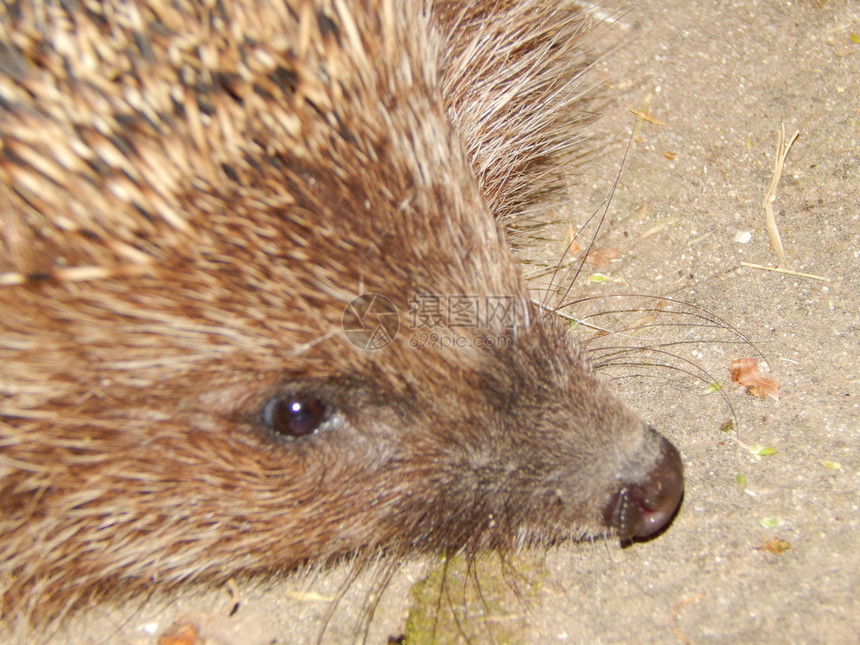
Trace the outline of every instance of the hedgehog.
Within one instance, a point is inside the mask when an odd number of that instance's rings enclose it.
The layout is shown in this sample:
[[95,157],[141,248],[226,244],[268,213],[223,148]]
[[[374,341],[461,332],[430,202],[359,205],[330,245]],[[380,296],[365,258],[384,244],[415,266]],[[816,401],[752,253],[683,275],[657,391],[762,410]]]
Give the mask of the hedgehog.
[[558,197],[582,156],[588,113],[582,83],[590,60],[581,43],[589,21],[574,2],[410,0],[95,0],[84,2],[24,0],[0,8],[0,595],[4,621],[37,624],[64,616],[81,601],[165,589],[290,570],[359,553],[472,553],[604,536],[630,541],[652,535],[668,525],[683,496],[683,466],[677,449],[618,400],[596,376],[564,323],[531,300],[507,234],[512,222]]

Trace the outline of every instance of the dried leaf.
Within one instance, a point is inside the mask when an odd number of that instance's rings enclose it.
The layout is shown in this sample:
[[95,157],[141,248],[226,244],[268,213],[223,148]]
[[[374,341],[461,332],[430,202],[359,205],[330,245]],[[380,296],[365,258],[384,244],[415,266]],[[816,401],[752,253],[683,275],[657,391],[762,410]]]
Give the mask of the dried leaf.
[[746,388],[748,393],[761,398],[768,396],[779,401],[779,387],[776,382],[761,375],[758,366],[758,361],[753,358],[741,358],[733,361],[729,369],[731,374],[732,381]]
[[567,252],[572,258],[581,250],[577,241],[577,233],[574,231],[572,226],[570,226],[567,232],[566,241],[568,244]]
[[190,624],[181,624],[172,626],[170,631],[159,638],[158,645],[197,645],[204,642],[200,639],[196,625]]
[[601,248],[591,251],[586,257],[586,261],[594,265],[598,268],[604,268],[608,266],[611,260],[620,256],[620,250],[613,248]]
[[791,548],[790,543],[782,539],[774,537],[766,541],[760,546],[755,548],[762,550],[767,550],[774,554],[779,554],[788,550]]

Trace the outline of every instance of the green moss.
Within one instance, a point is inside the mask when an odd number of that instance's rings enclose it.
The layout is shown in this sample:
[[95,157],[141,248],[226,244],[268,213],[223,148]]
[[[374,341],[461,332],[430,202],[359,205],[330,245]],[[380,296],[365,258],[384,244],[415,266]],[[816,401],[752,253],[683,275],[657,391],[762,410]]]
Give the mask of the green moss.
[[412,587],[412,603],[406,629],[406,644],[411,645],[444,645],[464,643],[483,643],[516,644],[528,642],[528,603],[536,600],[536,594],[547,575],[542,554],[534,551],[503,556],[493,553],[472,558],[461,556],[442,558],[427,578]]

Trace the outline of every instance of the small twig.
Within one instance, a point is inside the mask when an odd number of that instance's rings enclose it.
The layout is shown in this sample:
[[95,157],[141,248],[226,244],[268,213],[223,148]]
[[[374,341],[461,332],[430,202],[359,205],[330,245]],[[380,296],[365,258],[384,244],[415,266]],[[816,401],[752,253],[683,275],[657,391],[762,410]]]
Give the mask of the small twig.
[[655,116],[649,113],[644,110],[640,110],[632,108],[628,108],[631,113],[632,113],[641,119],[656,125],[668,125]]
[[649,92],[644,99],[641,110],[634,110],[629,108],[633,113],[637,115],[637,119],[634,125],[632,136],[633,140],[639,140],[641,136],[642,131],[645,120],[641,115],[646,113],[650,107],[650,103],[652,96]]
[[771,245],[776,253],[779,264],[783,266],[787,264],[784,251],[774,213],[772,204],[775,200],[777,187],[779,183],[785,160],[792,145],[800,133],[797,131],[786,144],[785,139],[785,129],[783,124],[779,133],[775,162],[774,173],[770,187],[764,199],[763,203],[766,213],[766,227]]
[[706,596],[702,593],[698,593],[682,600],[674,605],[671,610],[670,617],[670,628],[677,639],[684,645],[690,645],[691,641],[683,634],[677,624],[678,613],[682,607],[693,602],[697,602]]
[[746,267],[769,271],[777,272],[789,275],[816,280],[829,282],[831,280],[826,277],[813,274],[804,273],[778,267],[772,267],[756,264],[744,262],[740,262],[739,264]]

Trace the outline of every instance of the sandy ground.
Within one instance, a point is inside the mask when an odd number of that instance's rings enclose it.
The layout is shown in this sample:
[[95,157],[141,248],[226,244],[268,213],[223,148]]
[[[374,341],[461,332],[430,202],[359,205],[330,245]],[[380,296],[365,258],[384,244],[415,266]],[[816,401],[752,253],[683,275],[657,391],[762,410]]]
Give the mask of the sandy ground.
[[[242,588],[239,610],[228,617],[229,595],[222,589],[201,597],[155,601],[140,610],[84,614],[68,635],[76,643],[148,643],[178,616],[190,617],[211,643],[385,642],[408,632],[408,642],[623,643],[858,643],[860,626],[860,222],[860,3],[845,1],[798,2],[642,0],[601,31],[606,42],[625,43],[597,64],[594,77],[604,83],[605,117],[594,129],[606,144],[576,180],[570,211],[561,215],[577,227],[612,188],[632,129],[638,127],[597,245],[620,254],[602,269],[588,264],[576,284],[575,295],[645,294],[683,300],[650,317],[658,301],[629,298],[583,302],[567,310],[580,318],[600,310],[637,310],[590,321],[616,329],[643,320],[648,326],[595,343],[656,347],[672,354],[641,350],[627,360],[671,364],[680,369],[617,367],[604,370],[627,400],[680,448],[686,464],[687,490],[683,508],[670,530],[652,542],[622,549],[614,543],[566,544],[545,552],[524,554],[503,565],[491,558],[464,574],[461,564],[408,563],[394,574],[372,619],[368,616],[385,569],[351,583],[341,602],[333,604],[348,570],[287,580],[268,590]],[[762,201],[771,181],[779,125],[799,136],[788,156],[774,205],[790,269],[824,277],[824,281],[746,267],[740,263],[777,264],[765,231]],[[780,400],[753,398],[729,383],[727,364],[743,356],[757,356],[780,387]],[[527,272],[539,273],[539,258],[559,258],[567,225],[560,225],[523,252]],[[638,123],[630,108],[644,110],[662,123]],[[706,394],[705,386],[714,379],[724,385],[723,394]],[[755,445],[775,449],[770,456],[753,455]],[[721,425],[734,417],[735,431],[722,432]],[[586,279],[598,271],[608,278],[601,283]],[[781,544],[789,549],[776,553],[764,547]],[[324,634],[320,628],[328,611],[332,613]],[[555,278],[566,287],[571,275]]]

